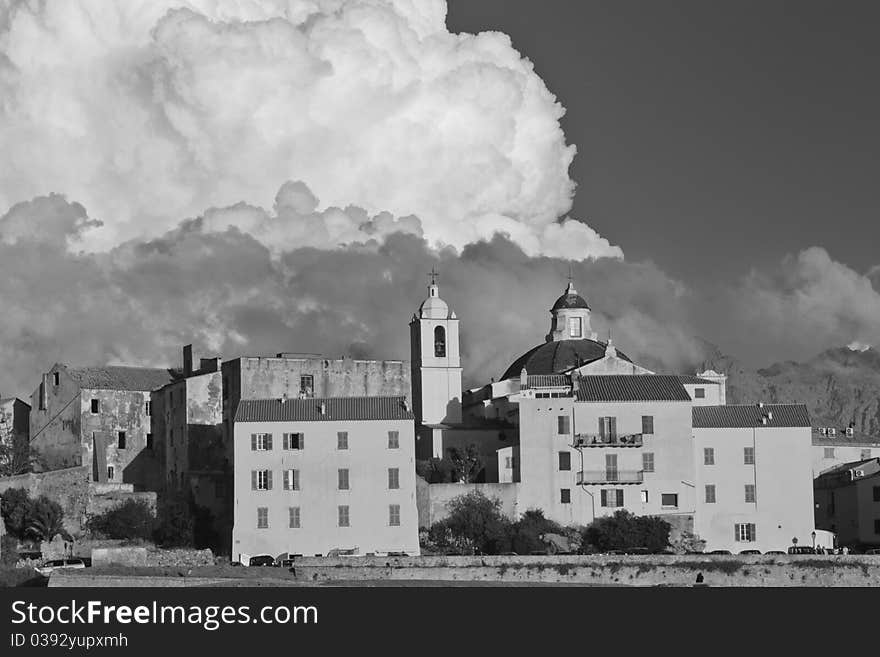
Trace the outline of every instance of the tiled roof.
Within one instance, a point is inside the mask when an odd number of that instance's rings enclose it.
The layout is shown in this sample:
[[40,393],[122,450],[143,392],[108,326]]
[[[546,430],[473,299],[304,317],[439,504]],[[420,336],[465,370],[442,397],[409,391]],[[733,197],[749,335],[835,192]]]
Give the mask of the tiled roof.
[[107,366],[103,367],[66,367],[67,372],[82,388],[91,389],[141,391],[152,391],[162,387],[173,380],[174,376],[170,370],[166,369],[117,366]]
[[[330,398],[288,399],[283,402],[279,399],[240,400],[234,422],[342,421],[395,420],[413,420],[415,415],[405,405],[405,397],[338,397]],[[324,404],[325,412],[321,413],[321,404]]]
[[844,432],[838,431],[837,436],[824,436],[818,433],[814,432],[812,436],[812,444],[818,446],[875,446],[880,446],[880,437],[863,434],[856,434],[852,436],[846,436]]
[[[755,404],[748,405],[694,406],[692,410],[693,428],[738,428],[811,427],[811,420],[806,406],[802,404],[765,404],[762,408]],[[772,419],[768,419],[765,425],[761,419],[767,416],[772,411]]]
[[582,402],[648,401],[691,401],[690,397],[676,376],[670,375],[589,375],[578,378],[577,401]]
[[[531,349],[514,361],[500,379],[519,378],[523,366],[529,375],[546,375],[563,373],[592,362],[604,358],[607,345],[598,341],[587,339],[578,340],[562,340],[546,342]],[[616,355],[624,361],[632,362],[626,354],[618,350]]]
[[527,375],[527,384],[529,388],[554,387],[567,387],[571,385],[571,381],[569,376],[561,374],[557,375]]
[[691,385],[698,384],[717,384],[717,382],[697,376],[693,375],[677,375],[677,377],[682,384]]

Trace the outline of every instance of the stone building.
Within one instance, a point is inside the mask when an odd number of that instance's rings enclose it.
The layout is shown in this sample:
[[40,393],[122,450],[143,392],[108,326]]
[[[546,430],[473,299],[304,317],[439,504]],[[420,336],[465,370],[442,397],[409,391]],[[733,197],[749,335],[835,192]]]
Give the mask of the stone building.
[[72,367],[57,363],[43,376],[40,384],[31,396],[30,425],[30,445],[39,452],[49,470],[83,466],[88,466],[91,481],[102,483],[123,483],[132,485],[135,490],[159,491],[163,483],[161,458],[156,449],[151,422],[151,392],[164,386],[176,377],[171,370],[163,369],[113,366],[99,367]]
[[0,468],[8,475],[15,475],[26,469],[29,461],[29,421],[30,405],[18,398],[1,398],[0,403],[0,444],[4,448],[0,452]]

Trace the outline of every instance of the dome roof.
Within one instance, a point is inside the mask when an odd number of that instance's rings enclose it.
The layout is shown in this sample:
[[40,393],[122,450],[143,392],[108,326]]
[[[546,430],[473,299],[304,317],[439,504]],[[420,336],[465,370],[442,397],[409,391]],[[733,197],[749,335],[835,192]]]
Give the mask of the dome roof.
[[422,303],[419,310],[419,317],[433,319],[446,319],[450,316],[448,304],[439,297],[439,290],[437,285],[433,283],[429,286],[429,295]]
[[577,293],[572,283],[570,282],[566,290],[556,301],[551,309],[551,312],[567,308],[590,309],[585,299]]
[[[524,366],[529,375],[547,375],[564,373],[581,366],[600,359],[604,357],[607,345],[598,341],[587,339],[579,340],[561,340],[544,343],[528,351],[513,362],[501,378],[501,380],[519,377]],[[630,358],[618,350],[616,355],[625,361],[632,362]]]

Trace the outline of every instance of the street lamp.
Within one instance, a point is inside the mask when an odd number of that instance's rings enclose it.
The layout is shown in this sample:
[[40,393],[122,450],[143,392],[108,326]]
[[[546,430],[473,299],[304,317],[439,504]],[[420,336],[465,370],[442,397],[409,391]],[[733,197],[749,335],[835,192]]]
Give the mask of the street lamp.
[[816,544],[816,532],[812,530],[811,535],[813,545],[813,549],[815,550]]

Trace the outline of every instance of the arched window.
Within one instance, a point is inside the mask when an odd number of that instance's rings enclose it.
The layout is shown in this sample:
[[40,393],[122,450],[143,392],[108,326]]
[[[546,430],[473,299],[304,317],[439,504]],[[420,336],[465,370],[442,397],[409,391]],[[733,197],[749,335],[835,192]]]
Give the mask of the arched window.
[[435,329],[434,334],[435,357],[446,357],[446,341],[445,328],[441,326],[437,326]]

